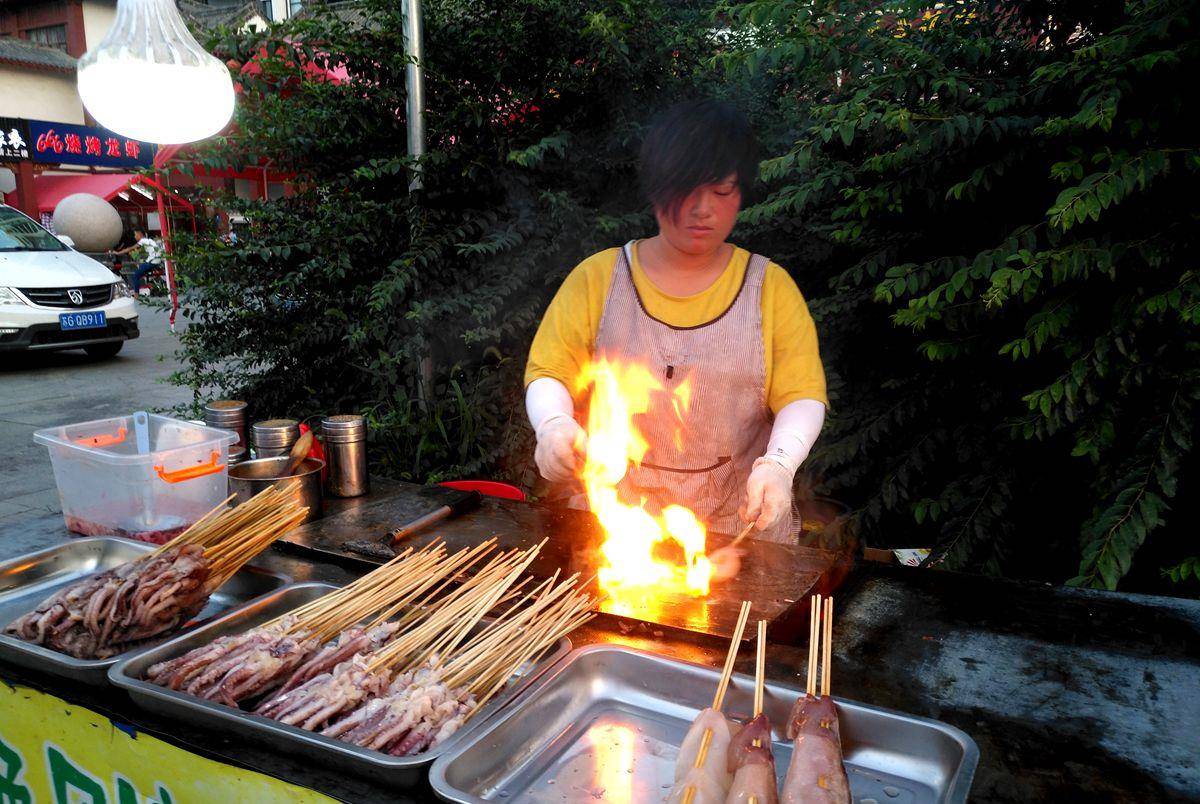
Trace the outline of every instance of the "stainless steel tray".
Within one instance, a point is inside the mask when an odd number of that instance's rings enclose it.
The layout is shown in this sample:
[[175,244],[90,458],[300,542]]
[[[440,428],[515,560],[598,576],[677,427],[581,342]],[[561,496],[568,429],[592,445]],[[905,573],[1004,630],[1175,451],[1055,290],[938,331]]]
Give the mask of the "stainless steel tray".
[[150,711],[176,717],[186,722],[244,736],[272,748],[309,757],[339,770],[362,773],[401,787],[415,786],[424,778],[426,765],[476,730],[551,666],[570,652],[570,641],[564,638],[542,659],[523,668],[505,690],[499,693],[457,733],[443,744],[414,757],[395,757],[340,741],[215,702],[204,700],[145,681],[145,672],[151,665],[179,655],[223,635],[247,630],[325,594],[338,587],[321,583],[303,583],[290,586],[227,614],[201,628],[125,659],[110,670],[109,678],[116,686],[126,689],[136,704]]
[[[577,649],[489,724],[444,753],[432,766],[429,779],[435,792],[445,800],[467,804],[496,801],[522,802],[662,802],[673,783],[674,765],[682,740],[698,712],[709,705],[720,675],[718,670],[624,647],[595,645]],[[903,804],[965,801],[978,758],[978,748],[967,734],[946,724],[839,699],[838,706],[846,767],[854,801]],[[802,690],[781,684],[766,684],[764,708],[776,730],[773,749],[781,785],[791,757],[791,744],[781,734],[793,703]],[[753,710],[753,678],[738,673],[726,696],[725,712],[744,721]]]
[[[93,574],[107,570],[155,550],[157,545],[114,537],[74,538],[60,545],[24,555],[0,564],[0,629],[18,617],[33,610],[45,599],[65,586]],[[108,670],[124,656],[145,648],[145,644],[108,659],[81,660],[0,633],[0,660],[92,685],[106,685]],[[203,610],[186,628],[206,622],[216,615],[288,584],[291,579],[284,575],[246,566],[212,594]]]

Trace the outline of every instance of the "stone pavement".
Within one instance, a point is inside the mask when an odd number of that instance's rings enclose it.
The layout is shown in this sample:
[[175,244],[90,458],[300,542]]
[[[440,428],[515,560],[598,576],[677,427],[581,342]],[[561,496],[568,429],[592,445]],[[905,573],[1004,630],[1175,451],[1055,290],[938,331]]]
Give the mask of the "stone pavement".
[[127,342],[119,356],[108,360],[93,360],[80,350],[57,352],[0,353],[0,525],[31,514],[60,511],[60,505],[47,450],[33,442],[33,432],[41,428],[126,414],[141,409],[151,410],[167,408],[191,400],[191,391],[162,382],[176,367],[173,355],[178,339],[169,331],[167,314],[139,304],[140,338]]

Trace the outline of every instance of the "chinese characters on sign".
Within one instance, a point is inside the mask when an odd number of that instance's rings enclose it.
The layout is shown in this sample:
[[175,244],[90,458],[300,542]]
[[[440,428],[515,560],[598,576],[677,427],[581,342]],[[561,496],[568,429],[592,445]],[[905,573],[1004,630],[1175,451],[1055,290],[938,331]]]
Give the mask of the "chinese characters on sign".
[[0,162],[26,161],[30,159],[29,135],[28,128],[25,121],[13,118],[0,117]]
[[0,678],[0,804],[192,804],[196,802],[254,802],[258,804],[333,804],[333,800],[314,791],[195,755],[79,706]]
[[27,155],[23,158],[42,163],[129,168],[147,167],[152,165],[155,145],[120,136],[104,129],[44,121],[20,121],[26,128]]

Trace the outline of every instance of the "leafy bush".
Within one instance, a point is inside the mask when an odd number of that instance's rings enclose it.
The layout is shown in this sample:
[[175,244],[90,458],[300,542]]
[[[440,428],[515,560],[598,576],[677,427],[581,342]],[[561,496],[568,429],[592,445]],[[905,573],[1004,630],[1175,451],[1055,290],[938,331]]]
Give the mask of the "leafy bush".
[[[195,322],[183,337],[184,368],[175,379],[206,395],[229,394],[250,399],[255,416],[361,410],[370,414],[379,469],[419,481],[497,473],[529,483],[533,478],[519,379],[529,339],[548,298],[569,268],[587,254],[644,230],[650,221],[633,190],[633,161],[643,121],[678,95],[691,91],[708,36],[706,20],[696,11],[656,2],[454,2],[425,2],[428,154],[420,166],[423,190],[408,193],[414,169],[406,155],[404,24],[397,3],[374,3],[353,26],[327,13],[255,34],[225,33],[209,44],[238,71],[241,88],[234,135],[206,145],[202,161],[213,168],[259,166],[297,173],[295,194],[275,201],[216,199],[246,216],[249,230],[234,247],[209,234],[179,244],[181,276],[204,291],[186,296],[186,313]],[[313,80],[313,67],[340,66],[351,76],[345,83]]]
[[[1177,80],[1198,70],[1195,5],[1186,2],[1046,3],[889,4],[886,12],[867,2],[815,4],[764,0],[728,8],[739,36],[729,68],[763,73],[770,80],[784,135],[762,169],[772,192],[743,216],[748,230],[797,274],[808,293],[821,295],[814,308],[832,375],[835,416],[812,463],[827,490],[861,500],[861,521],[868,534],[903,533],[902,541],[941,542],[951,566],[1055,576],[1066,547],[1078,566],[1070,583],[1115,588],[1149,534],[1164,530],[1169,505],[1183,482],[1200,403],[1200,279],[1195,268],[1197,202],[1194,187],[1200,162],[1190,113],[1194,99]],[[1188,521],[1180,521],[1174,533],[1191,535]]]
[[[530,483],[533,478],[518,377],[537,318],[568,268],[591,252],[651,231],[653,222],[635,192],[633,162],[643,125],[653,113],[687,94],[723,94],[745,104],[770,150],[761,170],[768,193],[745,210],[735,239],[790,268],[818,317],[834,412],[806,470],[814,487],[851,503],[870,541],[941,545],[948,565],[1114,588],[1150,535],[1151,577],[1196,578],[1196,547],[1185,516],[1168,518],[1168,504],[1186,505],[1200,382],[1197,372],[1196,173],[1200,166],[1183,78],[1197,71],[1196,15],[1186,2],[889,4],[766,0],[717,7],[665,2],[523,0],[516,3],[434,1],[425,4],[429,143],[420,193],[406,191],[415,168],[405,156],[403,27],[397,4],[372,2],[353,27],[328,14],[247,35],[224,33],[211,44],[241,72],[237,133],[207,145],[202,156],[212,167],[268,166],[297,173],[295,194],[275,201],[230,201],[249,221],[250,232],[236,248],[205,235],[183,245],[182,272],[194,285],[178,380],[201,392],[245,396],[259,415],[365,409],[374,423],[373,455],[383,470],[418,481],[484,473]],[[311,64],[346,67],[348,82],[312,81]]]

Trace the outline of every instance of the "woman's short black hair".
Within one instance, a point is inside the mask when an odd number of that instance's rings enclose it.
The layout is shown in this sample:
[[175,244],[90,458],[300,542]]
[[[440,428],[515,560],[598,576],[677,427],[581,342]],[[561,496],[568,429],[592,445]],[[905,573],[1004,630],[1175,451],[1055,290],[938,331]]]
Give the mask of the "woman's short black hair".
[[715,100],[693,100],[679,103],[669,108],[653,123],[641,147],[639,178],[643,193],[655,208],[673,217],[682,201],[697,187],[723,180],[733,173],[744,197],[749,195],[757,175],[759,152],[758,142],[746,116],[732,104]]

